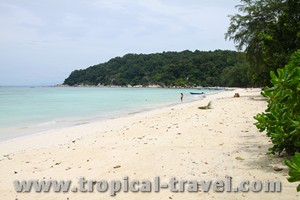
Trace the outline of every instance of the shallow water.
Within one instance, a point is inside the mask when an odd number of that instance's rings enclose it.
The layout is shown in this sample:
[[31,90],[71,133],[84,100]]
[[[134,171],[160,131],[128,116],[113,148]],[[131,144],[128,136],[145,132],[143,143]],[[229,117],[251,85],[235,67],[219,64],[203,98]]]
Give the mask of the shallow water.
[[184,93],[184,102],[192,101],[200,98],[202,95],[190,95],[190,92],[201,92],[210,93],[213,91],[208,91],[192,89],[173,89],[151,88],[112,88],[54,87],[0,87],[0,140],[6,139],[45,130],[90,122],[94,120],[106,119],[130,113],[139,112],[173,104],[180,103],[180,93]]

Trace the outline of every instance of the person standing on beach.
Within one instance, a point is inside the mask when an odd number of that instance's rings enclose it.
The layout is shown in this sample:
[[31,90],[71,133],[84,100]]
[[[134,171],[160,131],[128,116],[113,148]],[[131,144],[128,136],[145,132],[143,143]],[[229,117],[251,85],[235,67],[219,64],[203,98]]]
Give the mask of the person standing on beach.
[[183,100],[183,93],[181,93],[181,103]]

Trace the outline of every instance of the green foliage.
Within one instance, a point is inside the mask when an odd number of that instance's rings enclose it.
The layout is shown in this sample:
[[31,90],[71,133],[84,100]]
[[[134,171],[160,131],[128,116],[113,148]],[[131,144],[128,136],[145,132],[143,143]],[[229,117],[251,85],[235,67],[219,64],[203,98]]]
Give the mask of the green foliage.
[[128,54],[122,57],[116,57],[107,62],[93,66],[83,70],[74,70],[67,79],[65,79],[64,84],[69,85],[79,85],[83,84],[96,85],[117,85],[121,86],[132,85],[143,85],[145,86],[153,84],[160,85],[164,87],[179,86],[183,87],[196,86],[237,86],[244,87],[252,85],[247,76],[247,70],[249,70],[249,65],[246,60],[244,53],[232,51],[219,50],[206,52],[196,50],[195,52],[187,51],[179,52],[167,52],[151,54]]
[[261,131],[267,130],[267,136],[271,137],[272,142],[274,146],[269,149],[271,154],[280,153],[284,150],[289,154],[293,154],[296,152],[300,152],[300,49],[294,53],[289,64],[285,66],[285,68],[277,70],[278,76],[273,72],[271,72],[271,83],[274,85],[270,88],[267,86],[261,94],[269,99],[268,106],[265,113],[258,114],[255,118],[258,122],[256,124],[257,128]]
[[[286,159],[285,163],[289,168],[289,175],[290,177],[288,179],[289,182],[295,182],[300,181],[300,153],[296,153],[294,157],[293,156],[291,161],[287,160]],[[297,190],[299,193],[300,189],[300,183],[297,187]]]
[[231,22],[225,37],[227,39],[232,40],[237,44],[236,48],[240,50],[244,49],[251,64],[255,68],[253,77],[255,81],[265,85],[269,85],[269,72],[285,65],[293,52],[300,48],[300,0],[241,0],[242,5],[236,6],[241,14],[230,15]]
[[250,65],[248,63],[244,62],[245,63],[238,63],[233,66],[228,67],[223,69],[222,73],[221,74],[221,85],[224,85],[232,87],[247,87],[251,81],[251,74],[248,72],[252,69],[250,69]]

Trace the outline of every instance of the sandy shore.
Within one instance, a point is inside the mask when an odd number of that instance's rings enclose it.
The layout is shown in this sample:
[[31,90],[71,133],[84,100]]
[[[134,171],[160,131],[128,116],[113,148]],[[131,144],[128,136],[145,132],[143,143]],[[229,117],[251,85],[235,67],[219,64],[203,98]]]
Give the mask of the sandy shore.
[[[276,156],[266,155],[267,150],[271,144],[265,133],[259,133],[255,126],[253,116],[266,108],[266,101],[262,101],[259,89],[247,90],[239,89],[208,96],[203,100],[146,112],[106,121],[76,126],[50,132],[37,134],[7,141],[0,143],[1,154],[0,159],[0,199],[121,199],[278,199],[300,199],[300,194],[295,191],[296,184],[292,184],[286,181],[288,171],[283,162],[285,158],[280,158]],[[122,180],[126,175],[131,180],[135,179],[139,180],[148,179],[152,181],[158,175],[162,182],[168,182],[172,176],[179,180],[225,180],[225,176],[232,176],[233,187],[243,180],[279,180],[282,184],[282,193],[253,192],[241,193],[218,193],[213,191],[192,193],[186,192],[172,193],[167,189],[163,189],[158,193],[153,192],[147,193],[120,192],[114,197],[110,196],[109,191],[105,193],[100,193],[96,191],[92,193],[71,192],[65,193],[35,193],[16,193],[13,186],[13,181],[34,179],[45,180],[72,180],[75,187],[80,177],[90,180]],[[197,107],[205,105],[212,100],[212,109],[201,110]],[[235,92],[240,92],[241,98],[232,98]],[[282,171],[274,171],[274,167],[284,168]]]

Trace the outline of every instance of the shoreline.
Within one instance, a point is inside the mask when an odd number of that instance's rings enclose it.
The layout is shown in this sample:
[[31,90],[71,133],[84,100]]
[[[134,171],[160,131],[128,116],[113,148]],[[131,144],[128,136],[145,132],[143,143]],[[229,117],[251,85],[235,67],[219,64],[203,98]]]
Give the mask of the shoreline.
[[[89,180],[121,180],[126,176],[133,180],[152,179],[157,176],[161,177],[162,181],[166,181],[171,177],[187,180],[208,180],[223,179],[227,176],[232,176],[234,185],[243,179],[254,180],[279,180],[282,184],[282,192],[278,193],[253,192],[243,193],[218,193],[211,191],[207,193],[202,192],[192,193],[173,193],[168,190],[163,190],[158,193],[147,193],[119,192],[115,198],[120,199],[237,199],[295,199],[300,198],[295,189],[296,184],[287,182],[287,167],[283,165],[284,158],[265,154],[270,146],[269,138],[263,133],[259,133],[255,126],[253,116],[266,108],[266,101],[261,101],[260,89],[238,89],[234,91],[226,91],[212,95],[202,100],[135,114],[105,121],[86,124],[70,127],[48,133],[32,135],[0,143],[1,156],[0,161],[1,172],[0,189],[3,199],[100,199],[112,199],[108,192],[104,193],[56,193],[52,192],[46,193],[16,193],[13,188],[12,181],[33,179],[46,180],[65,180],[69,179],[78,182],[78,177],[84,177]],[[208,101],[212,101],[212,109],[201,110],[197,107],[207,105]],[[241,93],[239,98],[232,98],[235,92]],[[275,166],[281,167],[283,171],[274,171]]]
[[[10,127],[0,128],[0,130],[6,134],[0,135],[0,143],[8,140],[34,134],[38,134],[44,132],[49,132],[56,131],[61,129],[79,125],[93,123],[101,121],[106,121],[112,119],[129,116],[128,115],[141,113],[173,106],[185,103],[189,103],[195,101],[201,100],[206,96],[212,95],[217,93],[226,91],[218,90],[208,90],[209,92],[201,97],[195,98],[190,97],[184,102],[180,102],[164,103],[160,105],[154,105],[143,108],[137,108],[119,112],[113,111],[116,113],[106,116],[98,115],[94,114],[78,117],[62,117],[51,119],[47,121],[43,121],[33,122],[27,124],[21,125],[17,125],[14,127]],[[158,88],[161,89],[167,89],[165,88]],[[89,86],[85,88],[90,88]],[[135,89],[140,89],[139,87]],[[188,89],[187,87],[183,89]],[[109,88],[111,87],[106,87]]]
[[[212,86],[170,86],[152,85],[132,85],[134,86],[128,85],[124,86],[118,85],[73,85],[55,84],[57,85],[43,86],[40,87],[66,87],[77,88],[75,87],[84,88],[147,88],[166,89],[199,89],[216,91],[220,90],[225,91],[233,91],[236,89],[241,89],[241,88],[234,87],[230,87]],[[242,89],[247,89],[248,88],[244,88]]]
[[[181,106],[187,106],[192,103],[199,102],[199,101],[203,103],[203,105],[207,104],[210,101],[219,97],[214,96],[227,91],[217,91],[207,94],[205,94],[203,98],[199,99],[190,100],[186,102],[170,103],[171,104],[156,106],[151,108],[147,108],[134,112],[128,112],[120,114],[106,118],[105,117],[101,119],[99,117],[95,117],[89,118],[89,121],[77,124],[67,125],[69,126],[64,126],[56,128],[52,128],[47,130],[39,131],[27,134],[26,133],[18,136],[2,140],[0,140],[0,147],[2,143],[3,144],[21,140],[22,141],[23,139],[28,141],[30,140],[34,140],[35,137],[48,136],[49,136],[53,133],[69,131],[70,130],[78,128],[77,127],[82,128],[85,126],[89,127],[89,126],[93,127],[98,125],[100,124],[104,124],[108,123],[110,124],[120,120],[122,121],[128,119],[134,119],[141,117],[147,117],[147,115],[150,115],[157,114],[157,112],[163,112],[170,109],[174,109],[174,107]],[[208,98],[205,96],[211,97],[213,98]],[[79,119],[80,122],[83,119]]]

